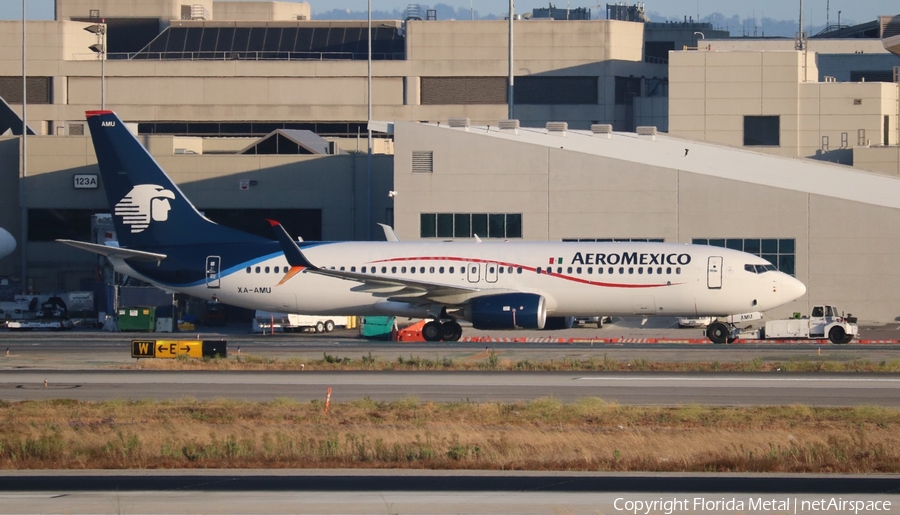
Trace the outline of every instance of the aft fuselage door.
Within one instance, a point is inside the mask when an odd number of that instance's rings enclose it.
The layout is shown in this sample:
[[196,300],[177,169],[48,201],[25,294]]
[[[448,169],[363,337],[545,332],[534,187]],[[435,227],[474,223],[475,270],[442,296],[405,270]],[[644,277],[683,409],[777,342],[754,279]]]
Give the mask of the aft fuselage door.
[[480,281],[481,277],[481,263],[467,263],[467,278],[470,283],[476,283]]
[[708,289],[722,289],[722,272],[723,258],[720,256],[712,256],[708,258]]
[[221,272],[221,258],[218,256],[208,256],[206,260],[206,281],[207,287],[216,289],[220,288]]

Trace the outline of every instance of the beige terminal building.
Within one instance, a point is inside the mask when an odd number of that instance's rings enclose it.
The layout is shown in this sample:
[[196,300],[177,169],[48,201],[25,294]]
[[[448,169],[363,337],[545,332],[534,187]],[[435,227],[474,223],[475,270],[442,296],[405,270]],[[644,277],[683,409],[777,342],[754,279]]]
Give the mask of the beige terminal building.
[[[696,24],[652,24],[639,21],[542,19],[538,16],[514,21],[514,121],[507,120],[508,21],[434,21],[429,14],[373,23],[372,117],[376,135],[370,173],[367,156],[367,67],[364,23],[311,20],[309,4],[270,2],[199,2],[187,6],[168,0],[58,0],[56,21],[28,22],[28,123],[37,135],[28,137],[27,177],[21,179],[20,136],[0,136],[0,224],[22,242],[23,201],[28,213],[26,250],[0,260],[0,278],[15,286],[24,268],[27,290],[45,292],[81,289],[98,275],[96,258],[53,242],[54,238],[102,239],[90,216],[108,211],[102,190],[73,187],[73,177],[98,173],[83,114],[104,104],[124,119],[196,205],[212,219],[248,230],[265,231],[264,218],[278,216],[291,232],[307,239],[381,239],[375,222],[390,223],[403,240],[491,238],[542,240],[650,240],[727,246],[760,255],[808,284],[808,296],[770,316],[807,311],[812,303],[833,303],[869,322],[888,323],[900,316],[900,118],[900,83],[823,75],[820,69],[863,55],[900,66],[900,18],[882,17],[876,39],[843,40],[773,41],[709,39],[697,47]],[[0,22],[0,93],[16,114],[21,114],[21,22]],[[89,48],[100,42],[108,51],[105,61]],[[89,32],[102,22],[107,34]]]

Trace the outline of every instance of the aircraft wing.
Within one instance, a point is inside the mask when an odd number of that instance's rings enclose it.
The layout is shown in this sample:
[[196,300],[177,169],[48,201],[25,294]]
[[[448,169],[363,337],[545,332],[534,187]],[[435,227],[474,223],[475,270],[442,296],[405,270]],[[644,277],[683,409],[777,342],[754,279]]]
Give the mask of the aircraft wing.
[[117,247],[63,239],[58,239],[55,241],[71,246],[94,253],[109,257],[117,257],[123,259],[129,259],[138,261],[155,262],[163,261],[168,255],[128,249]]
[[309,261],[298,246],[278,222],[269,219],[288,261],[292,268],[281,282],[288,280],[301,270],[360,283],[353,291],[364,292],[391,300],[413,303],[442,302],[450,304],[460,304],[472,298],[484,295],[509,292],[514,290],[494,288],[488,289],[471,286],[454,286],[406,278],[388,277],[316,267]]

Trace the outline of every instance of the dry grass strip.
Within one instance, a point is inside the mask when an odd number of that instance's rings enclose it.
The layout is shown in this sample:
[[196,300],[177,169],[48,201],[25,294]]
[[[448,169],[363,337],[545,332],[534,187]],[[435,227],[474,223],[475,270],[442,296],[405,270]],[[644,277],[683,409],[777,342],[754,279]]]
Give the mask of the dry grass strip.
[[610,358],[605,354],[601,357],[585,359],[570,357],[554,360],[523,360],[515,361],[502,358],[500,352],[487,351],[455,360],[446,356],[421,357],[417,355],[399,356],[393,361],[370,355],[357,358],[344,357],[323,353],[322,359],[272,358],[247,354],[231,356],[225,359],[197,359],[181,356],[177,359],[142,359],[119,368],[130,369],[175,370],[274,370],[289,371],[312,370],[484,370],[507,371],[655,371],[688,372],[844,372],[900,373],[900,359],[876,362],[859,359],[847,361],[813,360],[807,358],[782,362],[767,361],[757,358],[748,361],[726,362],[711,361],[695,362],[666,362],[643,359],[621,360]]
[[300,467],[567,470],[900,473],[900,410],[876,407],[844,408],[779,407],[725,408],[690,406],[672,408],[621,406],[590,397],[569,405],[546,397],[528,403],[432,403],[409,399],[393,402],[358,401],[332,404],[329,415],[324,415],[322,402],[298,402],[284,398],[262,403],[221,400],[203,403],[194,400],[81,402],[71,400],[0,402],[0,469],[157,468],[261,468]]

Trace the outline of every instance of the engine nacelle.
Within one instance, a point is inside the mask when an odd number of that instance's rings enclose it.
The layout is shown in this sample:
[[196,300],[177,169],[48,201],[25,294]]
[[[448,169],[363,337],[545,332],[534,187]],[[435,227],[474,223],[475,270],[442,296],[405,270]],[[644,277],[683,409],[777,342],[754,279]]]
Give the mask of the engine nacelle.
[[541,295],[525,293],[509,293],[474,298],[464,310],[466,320],[470,320],[476,329],[491,330],[523,328],[530,329],[542,329],[546,321],[545,299]]

